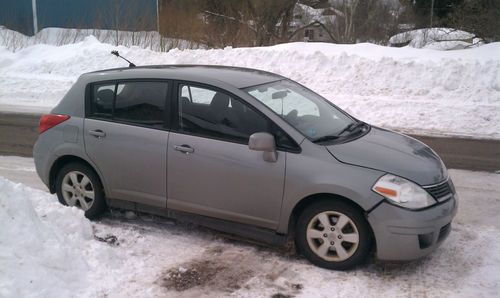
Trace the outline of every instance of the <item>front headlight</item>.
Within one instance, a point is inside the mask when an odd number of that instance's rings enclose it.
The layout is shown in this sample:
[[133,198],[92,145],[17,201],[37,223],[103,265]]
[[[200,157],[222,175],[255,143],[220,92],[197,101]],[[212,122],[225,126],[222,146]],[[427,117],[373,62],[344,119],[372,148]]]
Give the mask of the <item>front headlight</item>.
[[389,174],[387,174],[378,179],[372,189],[372,190],[388,199],[392,202],[403,207],[413,209],[418,209],[430,206],[437,202],[420,186],[412,182],[401,177]]

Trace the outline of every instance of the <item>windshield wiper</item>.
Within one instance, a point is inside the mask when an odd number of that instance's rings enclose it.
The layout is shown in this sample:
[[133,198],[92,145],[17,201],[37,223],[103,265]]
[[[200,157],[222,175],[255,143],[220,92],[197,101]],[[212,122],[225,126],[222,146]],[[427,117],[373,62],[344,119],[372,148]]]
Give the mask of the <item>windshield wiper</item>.
[[338,137],[339,136],[345,132],[347,131],[351,132],[360,127],[364,126],[365,123],[361,121],[357,121],[359,122],[355,122],[351,123],[348,125],[338,133]]
[[338,139],[343,137],[341,136],[344,132],[348,131],[352,133],[356,130],[361,128],[362,129],[365,125],[365,123],[361,121],[357,121],[359,122],[354,122],[349,124],[336,135],[326,135],[313,140],[311,141],[314,143],[319,143]]
[[334,140],[339,138],[339,136],[335,135],[327,135],[320,137],[311,141],[314,143],[318,143],[327,141]]

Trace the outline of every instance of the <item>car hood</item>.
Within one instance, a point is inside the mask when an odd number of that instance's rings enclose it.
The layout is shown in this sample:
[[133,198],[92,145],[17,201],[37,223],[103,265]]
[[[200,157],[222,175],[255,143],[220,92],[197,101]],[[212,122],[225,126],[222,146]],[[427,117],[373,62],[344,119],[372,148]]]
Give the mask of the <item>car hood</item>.
[[419,141],[410,137],[390,131],[374,127],[372,127],[369,133],[358,139],[345,143],[331,145],[327,146],[328,151],[337,159],[341,162],[375,169],[403,177],[413,181],[421,185],[430,185],[438,183],[446,179],[447,175],[446,168],[437,154],[427,146]]

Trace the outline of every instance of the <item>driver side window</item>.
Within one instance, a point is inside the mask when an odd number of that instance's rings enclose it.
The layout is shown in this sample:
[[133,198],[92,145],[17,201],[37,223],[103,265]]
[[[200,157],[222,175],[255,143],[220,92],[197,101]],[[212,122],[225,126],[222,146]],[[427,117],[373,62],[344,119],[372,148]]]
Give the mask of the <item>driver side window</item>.
[[276,136],[277,146],[288,149],[294,148],[294,142],[290,140],[288,136],[272,122],[266,118],[242,101],[224,92],[203,87],[180,84],[178,88],[178,126],[180,131],[187,133],[209,138],[220,139],[232,142],[248,144],[249,136],[256,132],[269,132]]
[[206,137],[247,144],[250,135],[256,132],[264,131],[268,131],[268,121],[246,105],[233,97],[223,92],[201,87],[186,85],[179,85],[178,106],[179,129],[182,131]]
[[180,88],[181,97],[190,101],[191,102],[202,104],[210,104],[210,103],[216,92],[212,90],[187,85],[183,85],[181,89]]

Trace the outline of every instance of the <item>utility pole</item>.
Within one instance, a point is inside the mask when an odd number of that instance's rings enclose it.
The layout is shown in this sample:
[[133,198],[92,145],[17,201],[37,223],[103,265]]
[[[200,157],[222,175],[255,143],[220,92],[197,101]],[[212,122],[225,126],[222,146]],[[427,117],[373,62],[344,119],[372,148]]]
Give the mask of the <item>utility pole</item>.
[[32,0],[32,6],[33,24],[33,30],[34,30],[33,34],[35,35],[38,31],[37,14],[36,0]]
[[158,33],[160,33],[160,7],[161,3],[159,2],[162,0],[157,0],[156,3],[156,20],[157,20],[156,24]]
[[432,29],[433,25],[433,21],[434,7],[435,0],[431,0],[431,4],[430,19],[430,26]]

